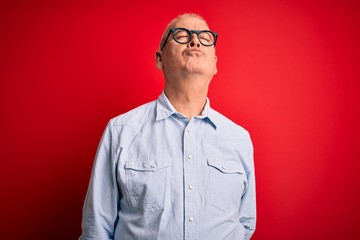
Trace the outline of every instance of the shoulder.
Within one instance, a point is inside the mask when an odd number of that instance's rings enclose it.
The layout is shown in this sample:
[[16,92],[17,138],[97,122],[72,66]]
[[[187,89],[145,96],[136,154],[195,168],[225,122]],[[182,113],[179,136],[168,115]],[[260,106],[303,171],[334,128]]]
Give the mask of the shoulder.
[[214,120],[218,130],[227,135],[237,139],[249,139],[250,141],[250,135],[248,131],[244,128],[231,120],[227,117],[217,111],[213,109],[211,109],[211,116]]
[[104,132],[105,132],[104,136],[108,136],[108,140],[112,142],[114,146],[118,146],[123,147],[130,143],[131,141],[142,128],[146,124],[154,120],[156,112],[156,100],[151,102],[144,104],[129,111],[113,118],[109,121]]
[[125,113],[119,115],[109,120],[108,126],[110,129],[110,131],[113,131],[117,133],[124,130],[125,129],[130,130],[132,132],[136,132],[140,130],[146,123],[155,119],[156,110],[156,100],[153,101],[145,104],[144,104],[129,111]]

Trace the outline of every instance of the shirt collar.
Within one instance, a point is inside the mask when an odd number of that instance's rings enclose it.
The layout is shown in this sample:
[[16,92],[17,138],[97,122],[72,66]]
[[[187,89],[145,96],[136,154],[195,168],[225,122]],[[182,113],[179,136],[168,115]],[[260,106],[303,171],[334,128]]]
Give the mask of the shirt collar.
[[[157,100],[156,105],[156,121],[162,120],[169,117],[174,114],[179,114],[168,99],[163,91]],[[203,119],[208,120],[211,125],[212,125],[216,130],[217,126],[215,122],[215,117],[211,117],[213,116],[212,111],[213,113],[213,110],[210,106],[210,102],[209,98],[207,98],[205,106],[200,116],[195,117]]]

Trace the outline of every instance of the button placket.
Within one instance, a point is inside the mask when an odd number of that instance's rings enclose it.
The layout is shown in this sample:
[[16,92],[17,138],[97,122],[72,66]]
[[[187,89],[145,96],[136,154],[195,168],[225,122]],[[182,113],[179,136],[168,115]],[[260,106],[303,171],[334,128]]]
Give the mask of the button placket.
[[184,136],[183,140],[184,148],[184,187],[186,187],[186,191],[184,193],[184,198],[185,216],[184,220],[185,234],[185,239],[193,239],[198,227],[196,223],[198,205],[197,194],[195,186],[197,185],[197,169],[196,148],[195,150],[196,141],[194,131],[197,121],[196,119],[191,119],[184,131]]

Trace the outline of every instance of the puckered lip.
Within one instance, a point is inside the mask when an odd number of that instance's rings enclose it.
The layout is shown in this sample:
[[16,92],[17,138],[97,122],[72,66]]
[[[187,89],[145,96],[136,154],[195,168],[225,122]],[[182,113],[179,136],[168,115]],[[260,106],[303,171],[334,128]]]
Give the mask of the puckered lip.
[[185,50],[186,55],[187,54],[194,53],[198,53],[204,55],[205,55],[205,52],[203,50],[196,48],[189,48]]

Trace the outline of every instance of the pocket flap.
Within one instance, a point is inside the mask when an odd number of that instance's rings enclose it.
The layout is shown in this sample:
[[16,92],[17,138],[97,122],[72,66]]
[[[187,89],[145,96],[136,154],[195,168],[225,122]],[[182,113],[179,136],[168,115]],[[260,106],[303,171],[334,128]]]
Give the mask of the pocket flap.
[[125,162],[125,169],[130,169],[140,171],[156,171],[166,167],[170,166],[171,162],[171,158],[170,157],[158,156],[153,156],[155,157],[139,158],[141,159],[130,160]]
[[208,165],[217,169],[223,173],[231,174],[232,173],[237,173],[242,174],[245,172],[243,167],[241,163],[236,161],[224,161],[220,159],[216,158],[208,158],[207,161]]

